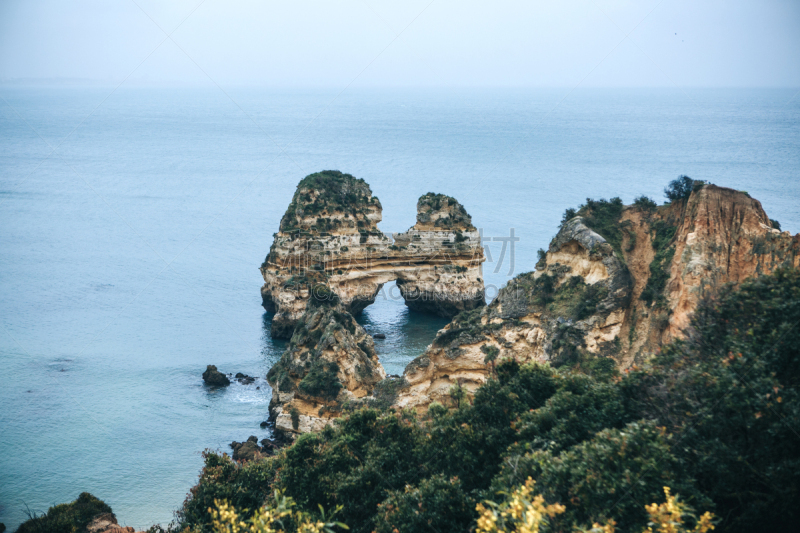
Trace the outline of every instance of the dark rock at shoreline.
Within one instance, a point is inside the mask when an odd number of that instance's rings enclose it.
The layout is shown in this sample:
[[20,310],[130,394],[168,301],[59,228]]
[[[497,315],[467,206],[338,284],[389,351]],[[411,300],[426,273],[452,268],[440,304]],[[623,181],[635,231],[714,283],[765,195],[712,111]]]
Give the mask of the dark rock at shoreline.
[[268,421],[262,421],[260,424],[260,426],[262,429],[267,427],[268,425]]
[[216,365],[208,365],[206,371],[202,375],[203,381],[208,385],[216,387],[221,387],[230,385],[230,381],[226,375],[218,371]]
[[386,339],[386,335],[382,333],[376,333],[378,334],[374,334],[373,337],[375,339]]
[[233,450],[233,454],[232,456],[235,461],[244,462],[262,458],[264,456],[258,445],[258,440],[256,436],[251,436],[244,442],[238,442],[234,441],[230,445]]
[[262,451],[266,454],[272,455],[286,444],[277,440],[273,440],[265,438],[261,440],[260,444],[262,445]]

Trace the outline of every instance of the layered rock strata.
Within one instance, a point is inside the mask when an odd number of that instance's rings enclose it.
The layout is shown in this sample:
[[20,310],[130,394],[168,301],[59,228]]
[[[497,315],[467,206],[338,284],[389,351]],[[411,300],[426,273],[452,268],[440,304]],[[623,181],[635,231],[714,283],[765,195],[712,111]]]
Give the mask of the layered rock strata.
[[517,276],[499,292],[498,297],[488,307],[461,314],[442,330],[424,353],[409,364],[404,373],[408,386],[401,391],[395,405],[401,407],[423,407],[434,401],[443,401],[456,383],[472,392],[484,383],[495,362],[502,358],[513,358],[521,362],[536,360],[560,364],[577,362],[580,348],[596,354],[612,350],[621,331],[626,311],[631,299],[633,284],[629,271],[604,238],[586,226],[581,217],[576,217],[564,225],[552,242],[546,259],[540,270]]
[[320,298],[312,297],[307,311],[301,318],[286,350],[279,361],[270,369],[267,378],[273,391],[270,406],[270,415],[278,431],[294,434],[320,430],[341,414],[342,408],[348,403],[366,398],[386,376],[375,351],[373,340],[346,310],[334,294],[325,294]]
[[308,176],[301,181],[284,216],[261,270],[265,282],[261,292],[264,308],[275,313],[270,331],[273,337],[289,338],[305,312],[308,301],[317,292],[329,291],[336,295],[345,311],[355,315],[372,303],[385,283],[396,279],[401,295],[410,309],[449,316],[485,305],[481,267],[484,257],[479,235],[464,207],[451,197],[430,193],[420,198],[417,207],[417,222],[409,231],[389,237],[377,229],[382,217],[381,204],[364,181],[336,171],[325,171]]
[[690,197],[661,207],[644,203],[638,206],[623,206],[616,198],[610,202],[587,202],[575,216],[565,222],[533,272],[519,275],[506,286],[488,307],[462,314],[437,334],[432,344],[404,370],[406,384],[397,397],[395,406],[425,408],[433,401],[444,401],[456,383],[472,392],[484,382],[498,359],[513,358],[521,362],[536,360],[554,364],[595,365],[601,360],[624,369],[653,355],[663,343],[682,335],[700,298],[726,283],[736,284],[753,275],[770,273],[779,266],[800,266],[800,236],[776,230],[758,201],[741,192],[696,182]]

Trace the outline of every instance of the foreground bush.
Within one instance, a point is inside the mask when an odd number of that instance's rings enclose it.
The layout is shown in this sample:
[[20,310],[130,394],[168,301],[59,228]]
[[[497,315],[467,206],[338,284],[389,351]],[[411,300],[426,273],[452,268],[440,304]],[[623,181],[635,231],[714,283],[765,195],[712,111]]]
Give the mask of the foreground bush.
[[17,533],[77,533],[85,531],[88,524],[98,515],[112,512],[111,507],[89,493],[83,492],[74,502],[56,505],[49,508],[45,514],[38,516],[34,513],[31,518],[19,526]]
[[[800,473],[800,276],[797,270],[784,270],[743,284],[739,290],[727,288],[700,304],[687,339],[667,346],[647,368],[634,369],[620,376],[605,371],[592,375],[536,364],[520,365],[512,361],[499,361],[495,375],[469,401],[452,402],[453,409],[434,404],[423,418],[412,413],[361,409],[318,434],[305,434],[275,457],[239,466],[226,457],[207,453],[205,469],[179,515],[179,528],[213,532],[213,502],[227,500],[245,522],[278,490],[295,501],[298,509],[319,520],[319,509],[339,509],[337,517],[354,532],[463,531],[476,527],[483,511],[476,510],[479,503],[496,500],[525,486],[528,476],[534,481],[544,509],[557,504],[564,508],[546,520],[557,531],[617,527],[624,531],[663,530],[644,503],[658,501],[667,485],[683,497],[658,511],[662,517],[683,505],[715,513],[720,519],[717,531],[791,531],[799,519]],[[680,511],[680,531],[710,527],[707,519]]]

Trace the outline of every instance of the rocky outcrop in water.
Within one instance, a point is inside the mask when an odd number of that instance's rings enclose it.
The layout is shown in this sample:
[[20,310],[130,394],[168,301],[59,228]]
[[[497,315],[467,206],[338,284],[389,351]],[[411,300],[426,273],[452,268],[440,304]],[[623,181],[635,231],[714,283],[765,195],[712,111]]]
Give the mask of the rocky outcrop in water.
[[652,356],[665,341],[681,336],[701,298],[727,283],[737,284],[756,274],[768,274],[781,265],[800,266],[800,236],[776,230],[758,201],[741,192],[696,182],[690,197],[661,207],[647,202],[625,207],[620,200],[589,202],[566,220],[537,265],[537,271],[516,276],[488,307],[461,314],[438,334],[426,351],[405,368],[404,377],[408,384],[399,393],[395,406],[424,408],[433,401],[445,399],[456,384],[472,392],[486,380],[498,359],[513,358],[519,361],[547,361],[554,365],[629,367]]
[[273,337],[290,337],[306,310],[307,303],[316,291],[334,292],[346,312],[356,314],[372,303],[385,283],[395,280],[402,296],[410,309],[449,317],[484,305],[484,290],[481,267],[484,257],[479,235],[464,207],[451,197],[430,193],[420,198],[417,207],[417,222],[409,231],[388,237],[376,227],[382,216],[381,204],[364,181],[337,171],[325,171],[305,177],[299,184],[261,269],[265,284],[261,289],[264,308],[275,313],[270,330]]
[[219,371],[215,365],[208,365],[206,370],[203,372],[202,377],[206,384],[213,387],[221,387],[230,385],[230,381],[226,375]]
[[343,408],[348,402],[357,401],[370,395],[377,384],[387,377],[375,351],[373,340],[346,310],[333,292],[315,294],[309,303],[309,309],[301,318],[286,350],[279,361],[270,370],[267,377],[273,392],[270,408],[270,414],[275,423],[276,430],[294,434],[319,430],[339,416]]

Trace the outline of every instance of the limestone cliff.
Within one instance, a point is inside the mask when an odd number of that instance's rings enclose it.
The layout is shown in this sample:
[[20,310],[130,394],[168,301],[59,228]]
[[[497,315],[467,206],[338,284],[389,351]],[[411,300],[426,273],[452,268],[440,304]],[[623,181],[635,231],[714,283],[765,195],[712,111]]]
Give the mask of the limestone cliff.
[[274,313],[271,332],[274,337],[289,337],[305,312],[307,303],[314,292],[330,290],[338,297],[345,311],[356,314],[374,301],[383,284],[395,280],[407,305],[414,310],[449,316],[484,305],[484,288],[480,266],[484,259],[479,235],[464,207],[451,197],[429,193],[420,198],[417,207],[417,223],[407,232],[388,237],[376,227],[382,216],[381,204],[364,181],[337,171],[324,171],[306,177],[299,184],[261,269],[265,283],[261,290],[264,307]]
[[439,333],[426,351],[406,368],[404,375],[408,385],[400,391],[395,406],[425,408],[430,402],[444,398],[456,382],[472,392],[485,381],[497,359],[510,357],[522,361],[539,360],[555,364],[589,365],[606,364],[626,368],[656,352],[662,343],[681,335],[704,292],[726,283],[737,283],[753,275],[770,272],[780,265],[800,266],[800,237],[775,229],[758,201],[741,192],[696,182],[690,197],[658,208],[651,201],[625,207],[619,200],[587,202],[578,212],[570,212],[534,272],[519,275],[507,285],[489,307],[461,314]]
[[344,308],[333,293],[319,293],[311,298],[308,311],[301,317],[288,346],[281,358],[269,371],[267,379],[273,391],[270,407],[270,414],[278,430],[293,433],[301,433],[320,430],[339,414],[344,403],[369,396],[375,386],[386,377],[384,369],[379,363],[372,339]]
[[403,374],[409,385],[401,392],[397,402],[398,407],[424,406],[447,396],[451,387],[457,382],[472,392],[483,383],[496,360],[511,357],[521,362],[536,360],[560,364],[577,362],[581,348],[596,353],[612,352],[620,332],[634,286],[628,270],[605,239],[585,225],[581,216],[565,223],[553,241],[540,270],[518,276],[502,289],[490,306],[459,315],[439,333],[424,354],[410,363]]

